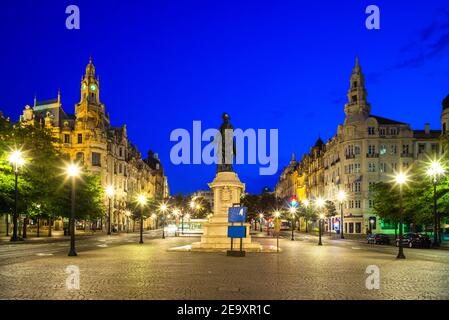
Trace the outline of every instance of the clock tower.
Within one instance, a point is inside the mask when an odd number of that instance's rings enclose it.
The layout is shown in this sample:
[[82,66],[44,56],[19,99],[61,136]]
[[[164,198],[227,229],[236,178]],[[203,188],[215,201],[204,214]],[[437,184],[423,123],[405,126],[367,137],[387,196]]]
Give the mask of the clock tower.
[[105,113],[105,107],[100,100],[100,87],[99,80],[96,76],[95,71],[95,67],[92,61],[91,57],[86,69],[86,71],[81,82],[81,95],[80,102],[75,107],[75,114],[77,119],[83,121],[84,123],[89,122],[89,126],[95,125],[96,126],[104,127],[109,125],[109,117]]

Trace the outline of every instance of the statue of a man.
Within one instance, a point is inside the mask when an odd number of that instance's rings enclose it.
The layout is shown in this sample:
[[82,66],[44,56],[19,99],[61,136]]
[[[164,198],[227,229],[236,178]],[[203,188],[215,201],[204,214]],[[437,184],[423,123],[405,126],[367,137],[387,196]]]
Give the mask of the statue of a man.
[[219,130],[220,132],[219,139],[218,154],[217,172],[233,172],[233,160],[236,154],[236,149],[234,139],[234,134],[233,127],[229,121],[231,117],[225,112],[222,117],[224,121]]

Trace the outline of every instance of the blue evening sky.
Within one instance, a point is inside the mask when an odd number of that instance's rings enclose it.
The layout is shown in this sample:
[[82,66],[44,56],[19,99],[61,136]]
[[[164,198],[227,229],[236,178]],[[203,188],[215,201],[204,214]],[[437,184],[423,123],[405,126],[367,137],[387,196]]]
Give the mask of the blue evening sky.
[[[299,156],[308,150],[320,134],[323,139],[331,137],[344,118],[343,110],[351,72],[356,54],[360,56],[373,113],[409,123],[416,129],[429,122],[433,128],[438,128],[442,100],[449,92],[449,7],[447,0],[401,1],[298,1],[224,0],[154,1],[17,1],[1,1],[0,8],[0,33],[1,37],[0,66],[0,110],[16,120],[26,104],[32,104],[34,94],[40,100],[55,98],[60,87],[64,108],[71,113],[79,97],[80,80],[91,54],[101,81],[101,98],[111,116],[113,125],[127,124],[130,138],[144,155],[149,148],[158,153],[163,162],[172,192],[190,192],[205,188],[215,175],[215,167],[203,165],[175,166],[170,163],[170,132],[177,128],[191,129],[193,120],[202,120],[204,128],[217,128],[221,123],[221,115],[224,110],[231,115],[234,127],[243,128],[279,129],[279,170],[288,163],[293,151]],[[259,176],[259,165],[246,165],[235,168],[250,192],[259,192],[264,185],[274,187],[278,176]],[[379,5],[381,12],[381,30],[368,31],[365,27],[365,8],[371,4]],[[79,5],[81,13],[81,30],[67,30],[65,8],[71,4]]]

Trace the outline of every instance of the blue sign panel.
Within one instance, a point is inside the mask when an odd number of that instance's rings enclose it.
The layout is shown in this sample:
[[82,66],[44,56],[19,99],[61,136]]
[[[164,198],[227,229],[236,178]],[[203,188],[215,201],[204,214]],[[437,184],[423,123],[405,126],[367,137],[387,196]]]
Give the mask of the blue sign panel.
[[248,207],[230,207],[228,211],[228,221],[232,223],[236,222],[237,223],[242,223],[246,222],[247,208]]
[[228,226],[228,237],[231,238],[246,238],[246,227],[244,226]]

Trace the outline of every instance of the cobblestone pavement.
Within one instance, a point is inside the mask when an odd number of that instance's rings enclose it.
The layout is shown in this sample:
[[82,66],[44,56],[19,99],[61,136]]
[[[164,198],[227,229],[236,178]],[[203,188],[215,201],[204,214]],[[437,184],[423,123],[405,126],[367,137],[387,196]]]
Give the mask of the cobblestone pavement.
[[[67,257],[65,250],[54,252],[52,256],[41,255],[37,258],[7,259],[0,253],[0,299],[449,299],[449,251],[439,250],[405,249],[406,260],[395,260],[397,249],[393,247],[371,246],[349,241],[326,241],[322,247],[317,246],[315,238],[302,236],[295,241],[281,239],[282,253],[250,253],[244,258],[226,257],[225,253],[167,252],[168,248],[187,244],[198,240],[193,238],[172,238],[147,240],[143,246],[130,241],[125,237],[111,246],[108,239],[93,247],[79,248],[79,257]],[[380,267],[380,290],[368,290],[364,284],[368,276],[365,272],[369,264]],[[70,290],[66,288],[66,268],[71,264],[80,268],[80,290]],[[256,240],[265,244],[276,244],[274,239],[262,238]]]

